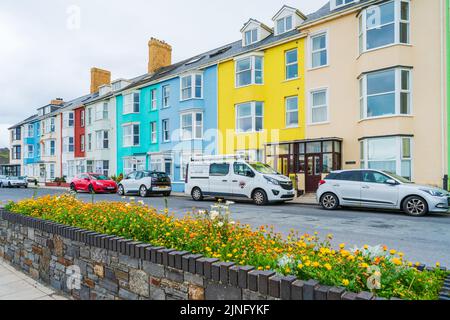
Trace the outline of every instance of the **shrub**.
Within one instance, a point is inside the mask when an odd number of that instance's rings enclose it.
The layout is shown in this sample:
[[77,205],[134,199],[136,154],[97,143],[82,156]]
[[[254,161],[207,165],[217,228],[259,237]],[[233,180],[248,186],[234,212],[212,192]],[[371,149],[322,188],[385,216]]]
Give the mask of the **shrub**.
[[231,261],[241,265],[252,265],[261,270],[273,270],[282,275],[294,275],[303,280],[314,279],[325,285],[342,286],[353,292],[367,291],[370,283],[372,288],[380,286],[378,290],[371,290],[378,296],[387,298],[394,297],[415,300],[437,299],[445,277],[447,273],[438,269],[422,272],[413,267],[413,263],[404,260],[404,254],[383,246],[347,249],[344,243],[337,250],[331,246],[332,235],[328,235],[325,240],[320,240],[317,234],[300,234],[293,229],[285,239],[280,233],[275,233],[273,227],[263,226],[255,230],[250,227],[231,220],[229,206],[221,204],[213,205],[211,211],[197,211],[189,212],[182,218],[176,218],[166,210],[158,213],[156,209],[145,206],[142,201],[129,203],[116,202],[84,203],[69,195],[53,197],[48,196],[36,199],[23,200],[17,203],[10,202],[5,209],[13,212],[95,231],[101,233],[115,235],[161,246],[198,253],[227,262]]

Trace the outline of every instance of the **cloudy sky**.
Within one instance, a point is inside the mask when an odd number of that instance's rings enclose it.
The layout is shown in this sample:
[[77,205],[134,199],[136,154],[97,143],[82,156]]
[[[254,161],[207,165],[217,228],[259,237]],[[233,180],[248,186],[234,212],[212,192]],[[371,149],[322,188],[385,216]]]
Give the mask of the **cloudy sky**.
[[229,0],[225,1],[197,0],[166,0],[162,1],[148,0],[130,0],[126,1],[108,0],[0,0],[0,147],[8,146],[8,135],[7,128],[33,114],[37,108],[46,104],[53,98],[60,97],[67,101],[89,92],[90,68],[94,66],[110,70],[113,78],[129,78],[146,73],[148,56],[147,43],[151,36],[164,40],[173,46],[173,62],[177,61],[240,39],[239,29],[251,16],[271,26],[271,19],[284,3],[297,8],[307,15],[321,7],[328,0]]

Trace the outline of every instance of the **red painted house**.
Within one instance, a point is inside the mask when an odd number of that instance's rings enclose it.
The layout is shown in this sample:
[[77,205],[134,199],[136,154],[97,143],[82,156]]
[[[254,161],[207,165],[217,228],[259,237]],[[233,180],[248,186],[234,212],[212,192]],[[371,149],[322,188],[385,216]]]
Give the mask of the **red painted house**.
[[85,119],[86,121],[85,114],[85,108],[86,107],[82,106],[78,108],[74,109],[75,115],[74,140],[75,147],[74,150],[74,157],[77,158],[84,158],[85,156],[86,143],[85,134]]

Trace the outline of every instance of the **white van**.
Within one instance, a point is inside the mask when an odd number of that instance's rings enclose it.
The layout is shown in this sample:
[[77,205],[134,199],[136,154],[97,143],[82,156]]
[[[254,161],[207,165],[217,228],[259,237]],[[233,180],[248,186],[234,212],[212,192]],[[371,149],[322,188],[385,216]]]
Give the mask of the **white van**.
[[186,178],[185,193],[192,196],[195,201],[201,201],[205,197],[210,197],[232,199],[252,199],[256,205],[263,205],[269,202],[282,202],[294,200],[294,190],[292,181],[287,177],[280,174],[266,164],[258,162],[250,162],[245,158],[241,156],[210,156],[206,157],[193,157],[187,167]]

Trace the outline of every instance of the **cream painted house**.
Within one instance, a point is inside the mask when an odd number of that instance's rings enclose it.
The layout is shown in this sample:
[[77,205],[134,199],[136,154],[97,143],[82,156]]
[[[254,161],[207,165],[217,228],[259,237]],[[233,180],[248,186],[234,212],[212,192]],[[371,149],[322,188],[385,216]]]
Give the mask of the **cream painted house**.
[[445,0],[412,0],[372,1],[333,0],[311,16],[300,27],[301,31],[308,34],[306,49],[306,139],[335,138],[342,141],[341,159],[325,158],[319,144],[307,152],[305,159],[305,178],[308,191],[314,191],[315,184],[331,167],[330,160],[343,169],[368,168],[387,170],[420,183],[442,186],[444,176],[447,172],[446,138],[447,134],[445,78],[445,20],[443,8]]

